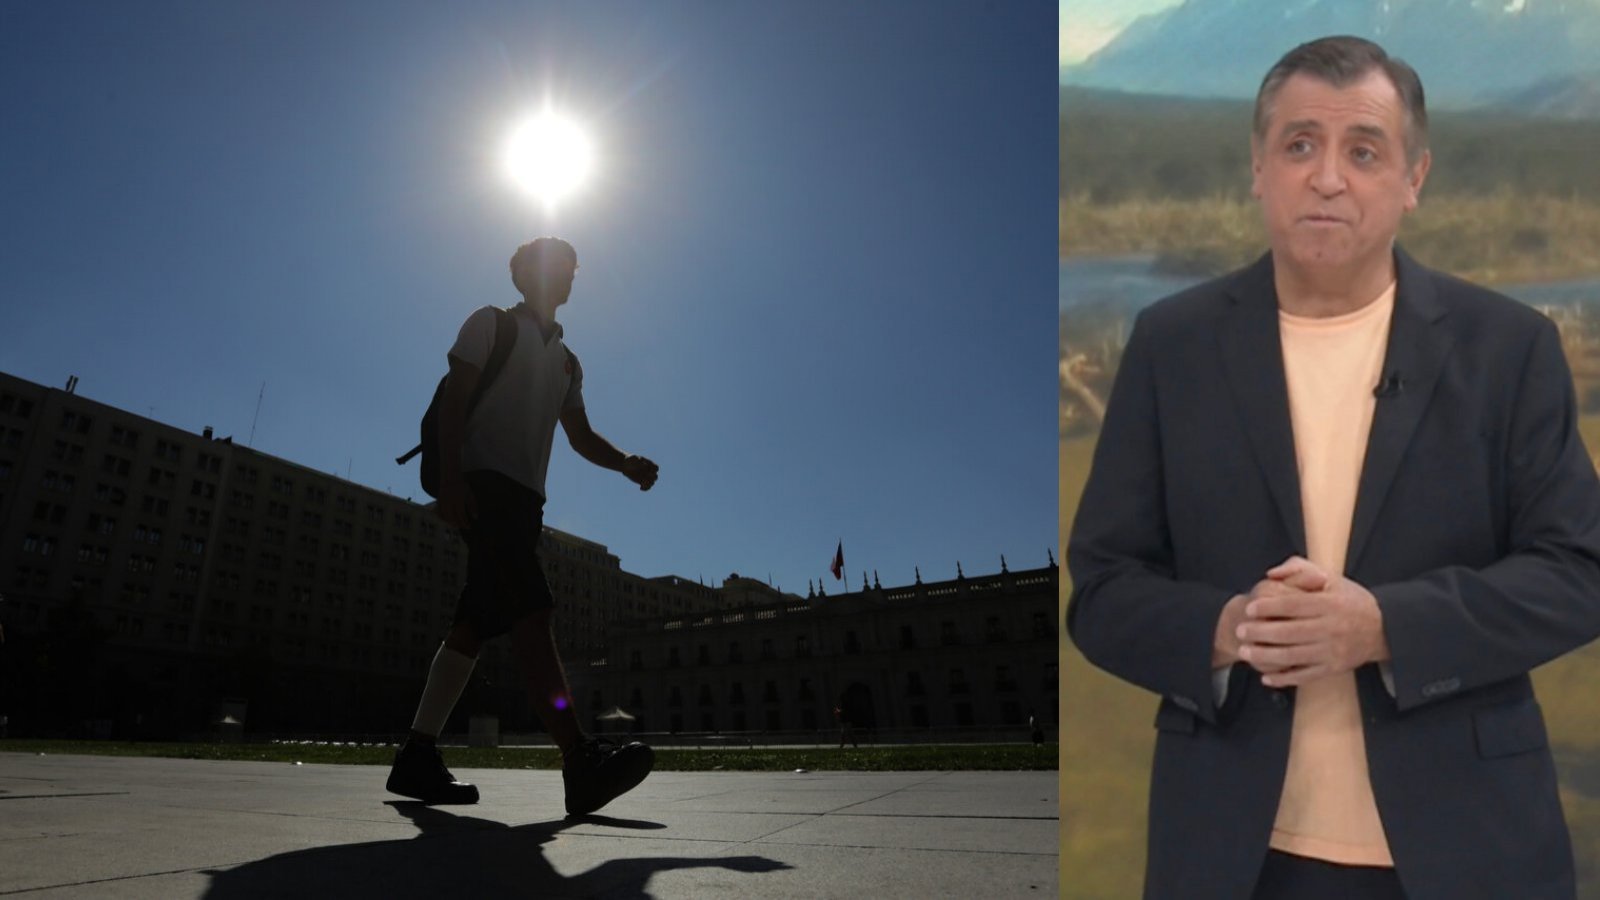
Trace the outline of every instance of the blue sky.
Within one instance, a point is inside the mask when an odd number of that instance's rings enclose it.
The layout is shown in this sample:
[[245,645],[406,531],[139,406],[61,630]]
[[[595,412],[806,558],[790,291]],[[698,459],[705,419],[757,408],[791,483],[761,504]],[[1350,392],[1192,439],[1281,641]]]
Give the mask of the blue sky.
[[[852,588],[872,569],[888,584],[953,576],[958,558],[969,574],[1042,565],[1057,542],[1055,396],[1056,9],[1047,2],[842,2],[373,3],[9,2],[0,6],[0,370],[55,387],[78,374],[80,394],[195,432],[208,425],[244,443],[265,382],[254,448],[394,494],[422,498],[414,465],[398,469],[461,320],[478,305],[516,303],[505,265],[517,243],[550,232],[574,242],[582,267],[561,321],[584,364],[590,421],[622,448],[655,457],[663,477],[649,494],[576,458],[558,434],[546,522],[608,545],[630,571],[720,580],[736,570],[803,594],[843,539]],[[514,124],[549,101],[588,123],[600,157],[592,184],[552,214],[516,190],[500,166],[500,151]]]

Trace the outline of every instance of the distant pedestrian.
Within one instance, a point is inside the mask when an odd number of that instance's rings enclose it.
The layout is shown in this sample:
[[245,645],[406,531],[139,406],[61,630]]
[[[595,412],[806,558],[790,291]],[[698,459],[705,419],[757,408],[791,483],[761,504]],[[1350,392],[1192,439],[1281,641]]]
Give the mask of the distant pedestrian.
[[843,749],[846,739],[850,740],[853,747],[859,748],[859,743],[854,730],[854,724],[850,717],[846,714],[842,706],[836,706],[833,711],[840,733],[839,748]]
[[[524,298],[506,317],[487,305],[469,315],[448,355],[449,372],[438,410],[439,485],[436,515],[461,531],[468,550],[467,578],[452,627],[433,661],[408,740],[398,751],[386,785],[389,791],[433,803],[475,803],[478,788],[456,780],[445,766],[435,742],[469,678],[483,642],[510,632],[534,709],[562,752],[567,814],[590,813],[640,783],[653,766],[653,750],[641,743],[617,744],[586,735],[580,727],[552,631],[553,598],[537,555],[545,496],[545,479],[555,426],[559,422],[575,452],[595,465],[617,471],[646,491],[655,483],[659,468],[647,458],[622,452],[590,427],[582,395],[583,373],[554,317],[558,307],[567,302],[578,265],[573,246],[557,238],[541,238],[518,248],[510,262],[512,282]],[[499,320],[516,327],[510,356],[469,413],[469,404],[493,349]]]
[[1029,720],[1029,725],[1031,733],[1031,740],[1035,746],[1042,746],[1044,739],[1044,732],[1042,726],[1035,715],[1030,715]]

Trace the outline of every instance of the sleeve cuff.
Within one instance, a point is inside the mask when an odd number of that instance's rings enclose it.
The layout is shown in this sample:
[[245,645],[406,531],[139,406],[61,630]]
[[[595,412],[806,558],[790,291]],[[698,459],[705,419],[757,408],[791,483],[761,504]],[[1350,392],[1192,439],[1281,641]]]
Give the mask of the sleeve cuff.
[[1220,667],[1212,671],[1212,683],[1215,706],[1220,709],[1224,704],[1228,695],[1233,666]]

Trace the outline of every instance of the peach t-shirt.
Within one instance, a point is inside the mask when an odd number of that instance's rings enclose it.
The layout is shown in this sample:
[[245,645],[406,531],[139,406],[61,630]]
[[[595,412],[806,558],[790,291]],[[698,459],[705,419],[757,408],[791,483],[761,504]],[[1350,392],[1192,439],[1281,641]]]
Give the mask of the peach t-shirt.
[[[1301,490],[1308,559],[1330,573],[1343,575],[1357,491],[1376,402],[1373,390],[1380,381],[1394,299],[1393,283],[1379,297],[1359,310],[1335,317],[1311,318],[1280,312],[1280,329]],[[1281,851],[1347,865],[1393,866],[1392,860],[1372,792],[1353,672],[1305,684],[1297,689],[1287,774],[1270,845]]]

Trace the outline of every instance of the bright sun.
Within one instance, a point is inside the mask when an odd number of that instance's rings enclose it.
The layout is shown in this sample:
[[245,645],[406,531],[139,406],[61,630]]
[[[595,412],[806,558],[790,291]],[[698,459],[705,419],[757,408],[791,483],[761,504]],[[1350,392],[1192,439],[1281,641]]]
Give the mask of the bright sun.
[[593,152],[590,140],[575,123],[550,111],[546,111],[518,128],[513,134],[507,147],[506,162],[509,173],[515,182],[538,198],[548,207],[552,207],[581,187],[593,167]]

